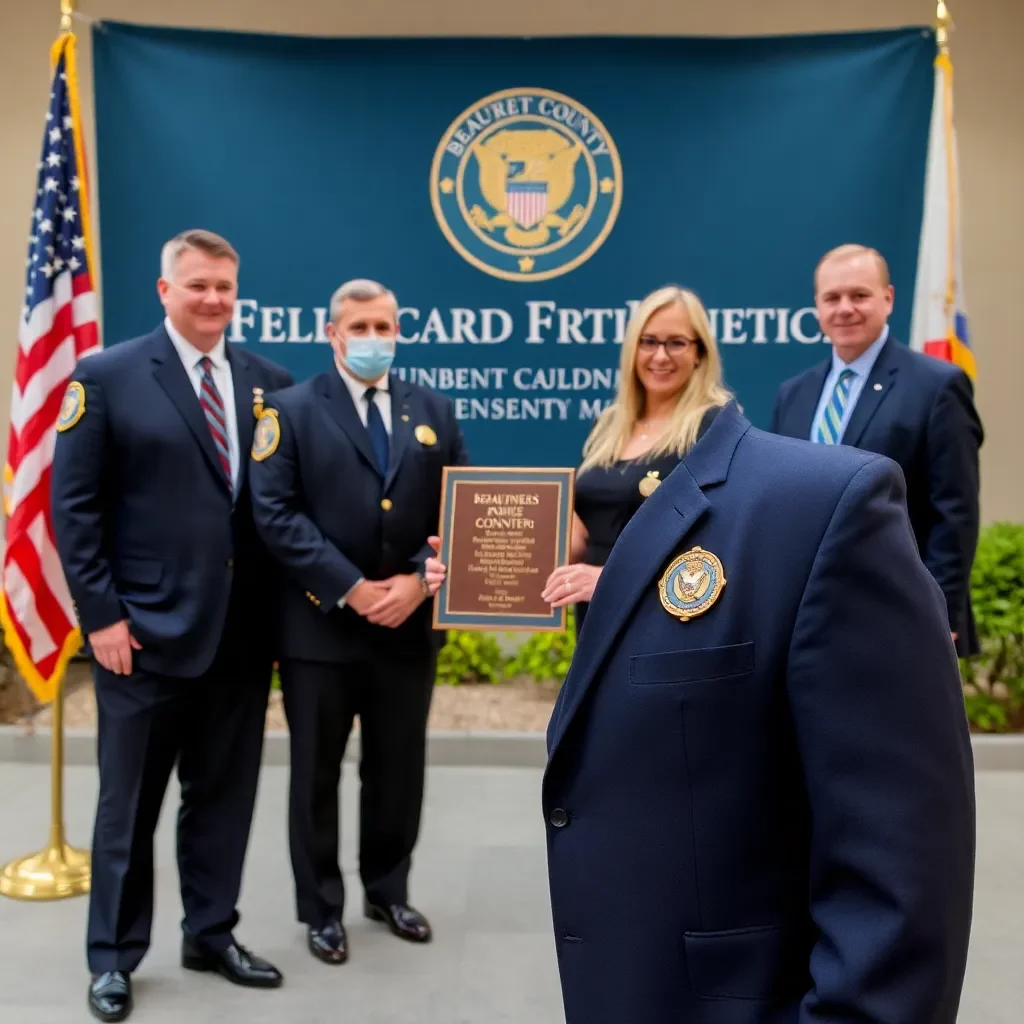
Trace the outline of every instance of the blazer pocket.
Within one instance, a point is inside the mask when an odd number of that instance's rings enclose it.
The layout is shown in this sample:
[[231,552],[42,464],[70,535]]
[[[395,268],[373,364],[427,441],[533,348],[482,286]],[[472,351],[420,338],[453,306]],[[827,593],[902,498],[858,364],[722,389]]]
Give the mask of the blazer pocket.
[[743,676],[752,672],[754,668],[754,642],[747,642],[735,645],[631,656],[630,661],[630,682],[635,685],[648,685],[692,683]]
[[160,561],[153,559],[124,558],[117,563],[116,578],[130,583],[148,585],[155,585],[160,582],[163,574],[163,566]]
[[691,989],[698,997],[714,999],[766,1000],[779,988],[780,972],[784,967],[782,933],[779,927],[770,925],[750,928],[715,932],[684,932],[684,945]]

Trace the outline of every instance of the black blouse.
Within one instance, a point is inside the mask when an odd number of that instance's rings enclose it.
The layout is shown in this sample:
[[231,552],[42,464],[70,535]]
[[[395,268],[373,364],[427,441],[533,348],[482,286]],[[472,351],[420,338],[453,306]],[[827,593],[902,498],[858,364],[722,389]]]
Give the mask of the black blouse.
[[[620,534],[644,501],[663,480],[676,468],[682,459],[678,455],[671,454],[653,458],[644,455],[634,459],[620,460],[609,467],[592,467],[579,474],[576,479],[574,509],[588,532],[587,548],[582,562],[590,565],[603,566]],[[697,437],[698,443],[722,409],[714,406],[704,415]],[[575,606],[577,633],[581,626],[588,606],[585,602]]]
[[666,478],[681,460],[679,455],[670,454],[651,459],[644,456],[636,459],[621,460],[609,467],[590,467],[577,478],[575,493],[575,511],[588,531],[588,540],[583,562],[590,565],[603,566],[621,532],[655,486]]

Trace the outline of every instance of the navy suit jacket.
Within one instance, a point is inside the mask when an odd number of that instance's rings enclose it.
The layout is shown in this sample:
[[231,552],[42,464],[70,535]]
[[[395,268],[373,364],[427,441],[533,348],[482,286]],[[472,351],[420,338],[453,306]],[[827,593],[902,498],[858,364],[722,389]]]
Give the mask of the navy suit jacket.
[[[277,409],[281,437],[277,449],[263,460],[251,462],[255,524],[268,547],[289,576],[283,594],[283,654],[291,658],[338,663],[380,655],[420,654],[428,651],[433,638],[430,601],[424,602],[398,629],[372,625],[350,608],[336,605],[361,577],[372,580],[420,570],[432,551],[426,539],[438,531],[443,466],[465,464],[468,458],[450,398],[390,375],[392,423],[389,467],[384,475],[377,469],[369,434],[338,371],[335,367],[267,398],[267,408]],[[418,440],[415,431],[428,426],[435,437]]]
[[270,391],[292,382],[287,371],[259,356],[228,344],[242,460],[234,496],[227,485],[199,399],[166,330],[162,326],[149,335],[120,343],[79,361],[73,376],[85,389],[85,412],[73,427],[57,434],[53,466],[52,501],[56,544],[82,629],[87,634],[126,618],[143,649],[133,655],[140,669],[172,676],[197,677],[209,669],[219,646],[232,592],[251,604],[253,648],[270,643],[276,616],[273,607],[275,567],[257,537],[252,520],[246,457],[254,431],[253,388]]
[[[913,351],[891,337],[882,347],[843,436],[842,443],[888,456],[899,464],[906,480],[908,509],[920,555],[944,593],[950,630],[958,634],[957,651],[962,656],[978,653],[979,647],[970,599],[970,575],[979,533],[979,449],[983,441],[983,429],[974,405],[971,380],[956,366]],[[776,396],[771,431],[800,439],[809,439],[813,417],[832,361],[828,360],[783,383]]]
[[[891,460],[846,448],[830,449],[758,431],[731,405],[633,516],[603,569],[548,731],[549,761],[543,784],[553,916],[567,1024],[839,1024],[843,1022],[955,1024],[971,922],[975,824],[972,753],[957,666],[940,590],[917,554],[906,513],[902,473]],[[727,582],[716,603],[698,617],[682,622],[662,608],[658,579],[673,559],[697,545],[721,558]]]

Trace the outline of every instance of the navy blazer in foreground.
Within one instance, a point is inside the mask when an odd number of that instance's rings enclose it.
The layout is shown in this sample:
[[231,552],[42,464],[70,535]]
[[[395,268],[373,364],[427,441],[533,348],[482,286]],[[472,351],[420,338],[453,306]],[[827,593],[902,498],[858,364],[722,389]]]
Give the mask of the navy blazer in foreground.
[[256,535],[252,519],[247,468],[254,423],[253,388],[270,390],[287,386],[293,379],[282,367],[230,344],[225,347],[231,368],[240,447],[240,468],[234,496],[228,488],[199,399],[167,331],[162,326],[149,335],[126,341],[78,361],[73,377],[85,390],[85,412],[73,427],[57,434],[52,475],[52,504],[57,549],[83,632],[88,634],[126,618],[143,649],[132,656],[141,670],[172,676],[197,677],[213,664],[233,589],[251,601],[254,643],[270,642],[275,630],[275,566]]
[[[397,630],[371,624],[350,608],[337,608],[337,603],[361,577],[372,580],[418,571],[433,552],[426,539],[438,532],[443,466],[466,464],[468,458],[452,401],[444,395],[390,376],[392,425],[389,466],[383,475],[377,467],[369,434],[338,371],[335,367],[266,398],[267,408],[277,410],[281,437],[276,451],[250,466],[257,530],[288,575],[283,594],[283,654],[288,657],[325,662],[345,662],[383,648],[393,655],[412,644],[417,649],[434,639],[431,623],[432,603],[426,600]],[[416,437],[418,427],[430,428],[431,433]]]
[[[940,591],[918,556],[906,514],[902,474],[890,460],[843,447],[830,449],[757,431],[731,405],[632,518],[602,572],[547,734],[550,757],[543,784],[553,919],[567,1024],[955,1024],[971,923],[975,824],[972,754],[958,670]],[[697,545],[721,558],[727,581],[715,605],[684,622],[664,610],[658,580],[673,559]]]
[[[881,349],[840,443],[888,456],[900,465],[906,481],[908,511],[921,557],[944,593],[950,630],[958,634],[957,649],[962,656],[978,653],[979,647],[968,586],[979,533],[979,449],[983,441],[983,429],[973,402],[973,389],[969,377],[955,365],[912,351],[891,337]],[[831,363],[831,358],[782,384],[776,397],[771,428],[774,433],[804,439],[809,438],[814,415]]]

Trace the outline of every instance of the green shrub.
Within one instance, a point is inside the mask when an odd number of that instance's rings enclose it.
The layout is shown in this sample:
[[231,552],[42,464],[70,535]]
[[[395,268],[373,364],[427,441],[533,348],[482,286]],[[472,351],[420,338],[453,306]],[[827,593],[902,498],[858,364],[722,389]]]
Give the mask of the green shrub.
[[982,651],[979,657],[961,660],[967,713],[970,721],[977,729],[988,732],[1000,732],[1024,728],[1024,524],[1004,523],[991,524],[981,531],[971,577],[971,598]]
[[484,632],[453,630],[446,633],[446,641],[439,652],[435,683],[442,685],[458,685],[464,683],[496,683],[500,681],[504,657],[497,640],[493,635]]
[[576,643],[574,611],[571,605],[568,611],[566,632],[538,632],[525,642],[505,667],[505,674],[509,677],[524,675],[531,677],[538,682],[556,681],[560,684],[568,673]]

